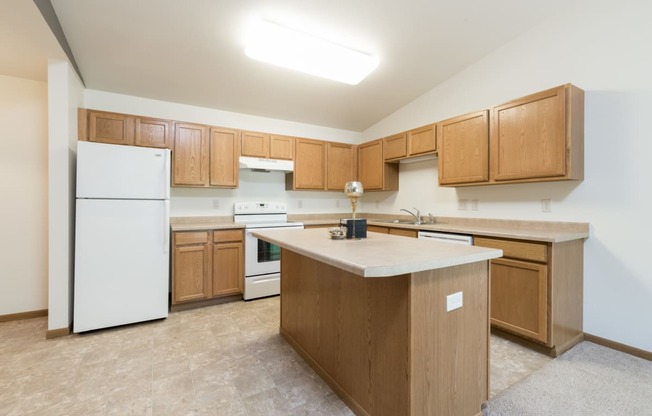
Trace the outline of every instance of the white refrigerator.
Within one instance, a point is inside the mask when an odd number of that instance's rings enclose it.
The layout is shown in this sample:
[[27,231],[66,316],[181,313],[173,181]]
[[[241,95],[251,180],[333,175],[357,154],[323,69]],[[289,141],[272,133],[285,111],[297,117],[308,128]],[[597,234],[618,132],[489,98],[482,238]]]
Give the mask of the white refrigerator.
[[168,317],[169,270],[169,235],[170,150],[105,144],[79,141],[77,151],[77,169],[73,332],[79,332]]

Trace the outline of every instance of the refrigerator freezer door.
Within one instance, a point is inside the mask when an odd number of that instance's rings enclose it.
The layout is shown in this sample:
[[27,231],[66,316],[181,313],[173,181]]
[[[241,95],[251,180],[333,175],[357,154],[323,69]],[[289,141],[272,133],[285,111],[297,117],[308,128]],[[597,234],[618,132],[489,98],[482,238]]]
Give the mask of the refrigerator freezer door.
[[107,144],[79,141],[77,147],[77,198],[120,199],[169,199],[170,179],[170,150]]
[[168,313],[169,271],[169,232],[168,201],[141,200],[94,200],[78,199],[77,203],[74,309],[74,332],[78,332],[167,317]]

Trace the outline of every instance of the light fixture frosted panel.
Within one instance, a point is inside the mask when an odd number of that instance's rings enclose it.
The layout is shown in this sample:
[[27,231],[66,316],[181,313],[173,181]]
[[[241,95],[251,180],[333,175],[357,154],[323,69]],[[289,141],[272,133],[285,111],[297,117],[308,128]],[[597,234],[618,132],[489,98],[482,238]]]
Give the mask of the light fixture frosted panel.
[[251,58],[284,67],[345,83],[353,85],[357,84],[374,70],[378,65],[378,58],[341,46],[320,38],[303,33],[266,21],[258,21],[252,26],[248,35],[245,53]]

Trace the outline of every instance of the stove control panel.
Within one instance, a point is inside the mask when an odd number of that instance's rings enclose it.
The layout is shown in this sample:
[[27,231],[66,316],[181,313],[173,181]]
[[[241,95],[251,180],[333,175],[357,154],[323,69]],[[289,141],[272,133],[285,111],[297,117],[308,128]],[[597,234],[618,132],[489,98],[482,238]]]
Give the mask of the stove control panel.
[[287,203],[283,202],[238,202],[234,204],[234,214],[287,214]]

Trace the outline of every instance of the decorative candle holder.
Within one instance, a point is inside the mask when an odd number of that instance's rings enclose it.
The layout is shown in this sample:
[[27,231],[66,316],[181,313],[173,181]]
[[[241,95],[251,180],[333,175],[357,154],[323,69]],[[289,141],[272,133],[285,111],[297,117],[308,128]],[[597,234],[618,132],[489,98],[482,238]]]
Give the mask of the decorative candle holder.
[[[344,189],[344,192],[347,197],[351,199],[352,215],[351,225],[350,229],[353,231],[349,232],[347,230],[347,238],[350,234],[352,236],[349,238],[356,238],[356,229],[360,227],[364,227],[364,233],[358,232],[357,235],[363,238],[366,237],[366,220],[363,220],[364,224],[357,224],[358,222],[356,219],[356,211],[357,203],[358,199],[362,196],[364,191],[362,183],[357,181],[346,182]],[[350,223],[347,221],[347,225]]]

